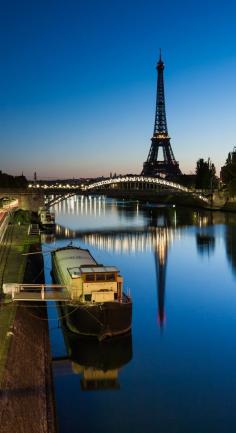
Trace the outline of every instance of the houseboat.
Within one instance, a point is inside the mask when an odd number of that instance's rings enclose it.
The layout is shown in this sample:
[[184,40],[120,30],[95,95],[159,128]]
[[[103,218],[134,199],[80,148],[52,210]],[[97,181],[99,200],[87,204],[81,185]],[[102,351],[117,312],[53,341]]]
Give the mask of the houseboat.
[[45,207],[41,207],[43,208],[40,208],[38,213],[39,217],[40,225],[42,228],[47,229],[53,230],[55,227],[55,215],[54,213],[49,211],[50,210]]
[[70,245],[59,249],[52,252],[52,271],[55,282],[66,287],[70,295],[71,301],[61,302],[61,307],[69,330],[78,334],[94,336],[100,340],[106,337],[110,337],[126,333],[131,329],[132,309],[132,302],[130,297],[123,292],[123,279],[120,275],[119,270],[113,266],[105,266],[96,262],[96,261],[88,250]]

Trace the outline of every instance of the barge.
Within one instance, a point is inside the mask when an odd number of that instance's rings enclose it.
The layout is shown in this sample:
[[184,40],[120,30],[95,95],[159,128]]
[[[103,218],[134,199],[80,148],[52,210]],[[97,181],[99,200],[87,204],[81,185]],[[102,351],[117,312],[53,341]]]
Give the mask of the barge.
[[61,307],[69,330],[78,334],[96,337],[100,340],[106,337],[110,337],[127,333],[131,330],[132,308],[132,302],[130,297],[123,292],[123,279],[120,275],[119,270],[113,266],[105,266],[97,263],[88,250],[70,245],[59,249],[52,252],[52,271],[55,282],[66,287],[70,294],[71,302],[62,302]]
[[55,215],[54,213],[49,211],[46,207],[41,207],[38,212],[39,217],[40,225],[43,229],[50,230],[54,230],[55,228]]

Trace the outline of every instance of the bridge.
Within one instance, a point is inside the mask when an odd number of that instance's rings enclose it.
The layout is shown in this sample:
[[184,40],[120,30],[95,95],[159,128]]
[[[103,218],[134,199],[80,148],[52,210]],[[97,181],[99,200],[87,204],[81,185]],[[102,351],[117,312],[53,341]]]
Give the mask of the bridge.
[[136,194],[140,193],[145,198],[151,197],[157,201],[162,197],[172,196],[168,199],[174,201],[173,197],[179,196],[184,197],[189,197],[201,204],[207,205],[209,206],[211,202],[208,196],[204,195],[193,189],[188,188],[176,182],[170,181],[163,178],[137,175],[126,175],[95,181],[91,181],[84,184],[72,183],[63,184],[59,183],[47,183],[29,184],[29,188],[31,191],[35,190],[43,192],[45,196],[53,195],[54,197],[46,201],[48,207],[64,199],[77,194],[102,193],[106,195],[112,195],[113,197],[120,196],[127,197],[131,194]]

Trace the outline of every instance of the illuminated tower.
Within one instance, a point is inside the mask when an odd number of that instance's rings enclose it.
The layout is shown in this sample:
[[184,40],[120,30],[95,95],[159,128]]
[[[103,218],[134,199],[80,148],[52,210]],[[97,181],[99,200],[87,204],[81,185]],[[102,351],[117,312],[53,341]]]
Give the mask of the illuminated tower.
[[[151,139],[151,145],[147,160],[143,165],[142,175],[147,176],[157,176],[171,178],[181,174],[178,163],[175,159],[173,151],[170,142],[170,138],[168,134],[165,106],[164,83],[164,65],[160,53],[160,58],[156,68],[158,73],[157,85],[156,108],[154,130],[153,136]],[[161,157],[161,152],[162,154],[162,160]]]

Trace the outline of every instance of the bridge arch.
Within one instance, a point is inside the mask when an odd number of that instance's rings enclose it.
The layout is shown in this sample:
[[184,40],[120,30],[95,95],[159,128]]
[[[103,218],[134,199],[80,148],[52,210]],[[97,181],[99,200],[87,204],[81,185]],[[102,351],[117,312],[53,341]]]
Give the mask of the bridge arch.
[[165,180],[165,179],[155,177],[137,176],[119,176],[115,178],[113,178],[105,179],[101,181],[91,183],[91,184],[83,186],[82,190],[86,191],[87,190],[101,188],[114,184],[127,183],[137,183],[150,184],[159,185],[163,187],[174,189],[185,192],[191,192],[193,191],[177,183]]
[[133,183],[139,183],[157,185],[164,188],[174,190],[176,191],[190,194],[196,198],[209,204],[209,200],[201,194],[197,193],[193,190],[182,185],[178,183],[166,180],[161,178],[144,176],[117,176],[119,177],[106,179],[86,185],[82,187],[82,191],[87,191],[91,190],[102,189],[107,186],[115,184],[128,183],[126,184]]
[[156,177],[152,177],[137,175],[125,175],[93,182],[89,184],[85,185],[81,185],[80,187],[73,185],[67,185],[66,190],[63,190],[57,187],[54,191],[55,197],[44,204],[49,207],[66,199],[75,195],[80,194],[101,190],[101,191],[106,189],[113,185],[121,186],[122,185],[127,184],[148,185],[158,186],[171,192],[175,192],[179,193],[188,194],[194,198],[200,200],[206,204],[210,204],[209,199],[205,196],[197,192],[193,189],[188,188],[180,184],[179,183]]

